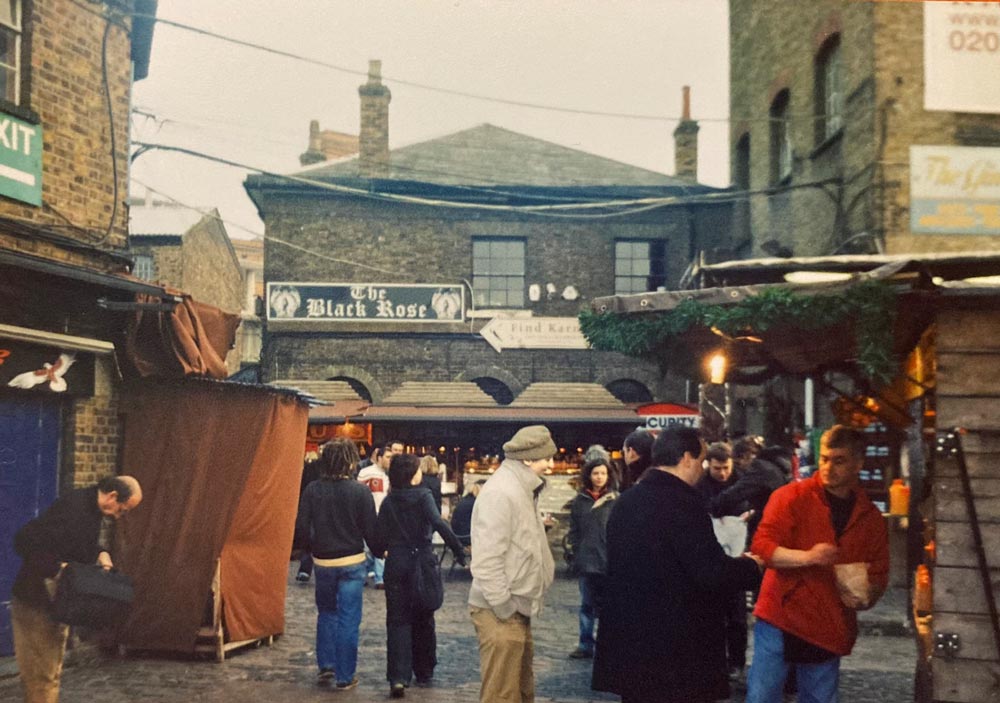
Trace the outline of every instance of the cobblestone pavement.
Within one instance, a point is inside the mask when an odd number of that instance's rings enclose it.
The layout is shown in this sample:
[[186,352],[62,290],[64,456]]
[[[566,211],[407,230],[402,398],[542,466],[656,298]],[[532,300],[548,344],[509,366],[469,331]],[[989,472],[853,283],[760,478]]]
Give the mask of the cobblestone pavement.
[[[286,616],[286,634],[270,645],[230,653],[224,663],[145,656],[104,657],[86,644],[74,653],[75,664],[64,672],[61,703],[185,702],[214,703],[266,700],[272,703],[309,703],[315,701],[375,701],[388,699],[388,686],[385,680],[384,593],[366,588],[359,660],[359,688],[344,692],[316,688],[313,646],[315,619],[312,584],[296,585],[290,569]],[[616,701],[618,697],[595,693],[589,690],[590,661],[566,658],[575,645],[577,588],[575,580],[560,573],[548,598],[546,612],[534,622],[536,687],[538,703],[578,703],[584,701]],[[458,569],[446,582],[446,601],[437,618],[439,663],[433,689],[409,688],[405,699],[419,702],[464,703],[478,701],[478,656],[475,634],[465,605],[470,579],[466,571]],[[900,703],[911,700],[915,650],[911,637],[863,636],[853,654],[842,663],[841,699],[853,703]],[[0,701],[19,701],[19,682],[15,679],[0,680]],[[737,692],[730,703],[741,703],[744,697]]]

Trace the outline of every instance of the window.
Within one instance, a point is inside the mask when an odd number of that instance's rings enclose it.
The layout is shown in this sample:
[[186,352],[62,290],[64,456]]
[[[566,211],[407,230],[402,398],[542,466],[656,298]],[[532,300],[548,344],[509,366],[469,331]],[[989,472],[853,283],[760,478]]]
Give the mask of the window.
[[22,9],[20,0],[0,0],[0,99],[15,105],[21,104],[21,77]]
[[615,242],[615,294],[641,293],[654,290],[666,284],[666,269],[665,242],[661,240],[646,241],[623,240]]
[[134,262],[133,275],[143,280],[149,281],[153,281],[155,277],[153,257],[149,255],[135,255]]
[[843,95],[841,83],[840,52],[840,44],[839,35],[833,35],[822,46],[817,56],[815,78],[817,127],[816,142],[822,143],[836,134],[843,126]]
[[792,176],[792,149],[788,116],[790,97],[788,89],[782,91],[775,97],[770,110],[771,140],[770,146],[771,166],[771,184],[781,183]]
[[750,134],[744,134],[738,141],[736,146],[733,171],[733,180],[735,188],[740,191],[750,190]]
[[505,238],[474,238],[473,243],[473,287],[475,304],[480,307],[523,307],[525,287],[525,241]]

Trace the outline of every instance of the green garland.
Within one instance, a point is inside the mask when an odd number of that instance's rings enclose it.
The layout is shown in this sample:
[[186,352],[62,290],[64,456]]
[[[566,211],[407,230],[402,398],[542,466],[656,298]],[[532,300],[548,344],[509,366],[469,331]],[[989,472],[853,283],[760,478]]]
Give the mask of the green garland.
[[782,287],[769,289],[731,305],[707,305],[688,299],[669,312],[633,314],[597,313],[587,309],[579,314],[581,330],[593,348],[651,360],[690,371],[697,363],[680,348],[678,337],[694,326],[714,327],[731,337],[759,334],[778,324],[793,325],[806,330],[817,330],[849,320],[853,322],[856,344],[856,362],[866,377],[877,384],[887,383],[899,368],[893,353],[893,327],[896,311],[896,294],[891,285],[877,281],[868,281],[849,288],[840,294],[802,295]]

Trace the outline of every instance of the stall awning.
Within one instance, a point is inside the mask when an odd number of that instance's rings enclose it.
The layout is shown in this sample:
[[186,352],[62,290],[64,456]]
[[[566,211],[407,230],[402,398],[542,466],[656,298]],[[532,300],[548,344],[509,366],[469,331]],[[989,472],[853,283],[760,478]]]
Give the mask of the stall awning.
[[338,400],[329,404],[311,407],[309,413],[309,423],[314,424],[341,424],[362,413],[369,407],[369,402],[360,399],[355,400]]
[[141,294],[163,299],[175,300],[180,297],[161,286],[148,283],[124,274],[105,273],[89,268],[51,260],[22,253],[0,250],[0,265],[10,266],[99,286],[133,294]]
[[541,408],[485,407],[371,406],[348,418],[353,423],[373,422],[427,422],[510,423],[574,424],[591,423],[638,424],[640,419],[633,410],[608,408]]
[[524,389],[510,404],[510,408],[550,408],[555,407],[621,409],[625,406],[609,391],[602,385],[594,383],[573,383],[535,382]]

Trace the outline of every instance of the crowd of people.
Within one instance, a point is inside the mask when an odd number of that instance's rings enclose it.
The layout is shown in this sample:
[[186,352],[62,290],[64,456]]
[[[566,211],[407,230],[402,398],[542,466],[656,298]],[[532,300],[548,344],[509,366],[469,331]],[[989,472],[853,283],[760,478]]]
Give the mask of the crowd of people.
[[[579,491],[569,505],[568,547],[579,582],[579,640],[570,658],[593,659],[592,688],[620,695],[624,703],[697,703],[728,698],[731,680],[744,677],[748,636],[746,593],[754,596],[754,656],[745,677],[749,703],[777,702],[791,680],[803,701],[836,702],[840,659],[850,653],[857,635],[857,611],[875,604],[888,582],[888,543],[884,519],[858,484],[867,446],[862,432],[836,425],[821,436],[817,471],[808,479],[795,481],[791,453],[746,439],[707,446],[696,429],[671,427],[654,436],[640,429],[624,439],[621,468],[600,445],[585,452]],[[468,606],[479,647],[482,701],[534,701],[532,621],[540,615],[556,569],[538,502],[557,448],[547,427],[522,427],[503,446],[505,459],[488,480],[473,483],[455,509],[451,525],[442,518],[437,459],[407,453],[400,441],[378,448],[364,467],[352,440],[332,439],[304,473],[295,533],[303,553],[296,579],[304,583],[315,577],[317,682],[343,691],[355,687],[364,588],[369,579],[386,597],[386,673],[390,698],[403,698],[409,685],[431,686],[437,661],[434,613],[441,603],[439,564],[431,543],[435,531],[461,566],[471,554]],[[52,617],[49,588],[63,561],[95,562],[109,568],[113,521],[138,505],[143,493],[134,478],[119,475],[67,494],[18,533],[14,543],[23,561],[12,601],[15,646],[28,701],[56,701],[67,628]]]

